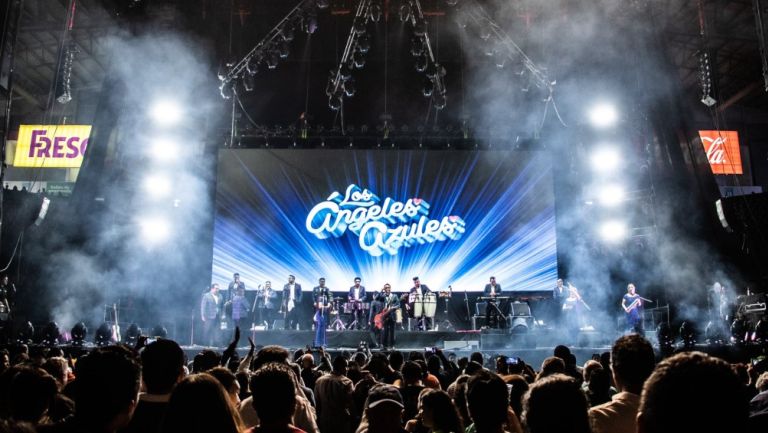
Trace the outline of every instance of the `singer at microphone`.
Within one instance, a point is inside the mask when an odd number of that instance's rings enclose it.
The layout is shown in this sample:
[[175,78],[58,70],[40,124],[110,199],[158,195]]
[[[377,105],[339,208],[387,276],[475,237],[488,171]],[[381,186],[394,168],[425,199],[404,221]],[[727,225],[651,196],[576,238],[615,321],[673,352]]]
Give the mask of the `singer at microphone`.
[[644,304],[647,300],[636,293],[636,289],[634,283],[629,283],[627,287],[627,293],[622,297],[621,305],[625,312],[626,316],[626,323],[627,331],[636,333],[644,336],[643,319],[643,314]]

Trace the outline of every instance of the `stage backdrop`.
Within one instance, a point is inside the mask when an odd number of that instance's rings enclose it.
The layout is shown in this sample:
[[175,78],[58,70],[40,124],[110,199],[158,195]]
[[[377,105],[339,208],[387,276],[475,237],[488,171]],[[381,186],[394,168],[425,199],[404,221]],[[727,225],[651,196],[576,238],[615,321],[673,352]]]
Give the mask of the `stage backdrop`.
[[414,275],[433,290],[480,291],[493,275],[506,291],[550,290],[557,275],[555,222],[551,154],[546,152],[502,151],[372,150],[309,150],[223,149],[219,156],[212,280],[224,284],[238,271],[250,291],[269,280],[280,290],[292,273],[306,292],[316,285],[319,277],[325,277],[331,290],[346,292],[358,275],[369,290],[379,290],[386,281],[397,291],[410,289]]

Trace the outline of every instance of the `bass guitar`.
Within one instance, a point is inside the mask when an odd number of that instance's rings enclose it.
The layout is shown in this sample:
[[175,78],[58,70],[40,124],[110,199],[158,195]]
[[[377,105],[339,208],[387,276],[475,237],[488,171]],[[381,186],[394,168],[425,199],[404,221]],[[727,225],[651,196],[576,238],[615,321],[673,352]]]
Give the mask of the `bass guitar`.
[[392,311],[396,310],[396,307],[389,307],[391,308],[386,308],[379,313],[374,316],[374,325],[376,329],[381,330],[383,329],[383,323],[386,318]]

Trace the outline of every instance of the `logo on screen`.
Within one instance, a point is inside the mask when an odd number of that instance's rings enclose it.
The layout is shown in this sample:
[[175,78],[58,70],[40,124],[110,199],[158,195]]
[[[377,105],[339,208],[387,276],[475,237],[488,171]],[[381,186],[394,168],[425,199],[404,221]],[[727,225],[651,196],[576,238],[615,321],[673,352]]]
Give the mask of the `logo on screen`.
[[324,201],[314,206],[307,215],[305,228],[319,239],[338,238],[342,236],[348,231],[358,237],[359,247],[375,258],[384,254],[396,255],[401,248],[440,242],[459,240],[465,231],[465,223],[461,217],[455,215],[445,216],[440,219],[429,218],[430,204],[421,198],[411,198],[404,202],[397,201],[388,197],[382,199],[370,190],[351,184],[347,188],[344,194],[335,191]]

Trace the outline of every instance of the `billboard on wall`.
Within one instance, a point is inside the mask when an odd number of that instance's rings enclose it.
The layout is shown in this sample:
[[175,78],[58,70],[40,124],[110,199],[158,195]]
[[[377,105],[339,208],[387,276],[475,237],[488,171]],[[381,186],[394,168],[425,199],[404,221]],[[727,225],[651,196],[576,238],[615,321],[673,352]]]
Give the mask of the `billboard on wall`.
[[91,125],[20,125],[13,165],[17,167],[53,168],[76,168],[81,166],[88,144],[91,129]]
[[734,131],[702,130],[699,134],[713,174],[743,174],[742,162],[740,152],[738,132]]

